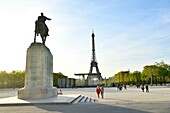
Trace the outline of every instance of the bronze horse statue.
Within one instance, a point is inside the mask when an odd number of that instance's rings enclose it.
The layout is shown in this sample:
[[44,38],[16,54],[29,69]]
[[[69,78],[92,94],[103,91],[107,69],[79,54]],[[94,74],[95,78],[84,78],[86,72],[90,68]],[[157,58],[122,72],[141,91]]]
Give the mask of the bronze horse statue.
[[40,35],[42,39],[42,42],[45,46],[46,37],[49,36],[48,33],[49,30],[46,24],[45,23],[46,20],[51,20],[51,19],[46,17],[46,16],[43,15],[43,13],[40,14],[42,15],[37,18],[39,19],[35,21],[35,30],[34,43],[36,43],[36,35],[37,37],[40,33]]
[[40,35],[42,39],[42,42],[45,46],[46,37],[48,36],[47,32],[47,28],[45,26],[42,22],[36,21],[35,24],[35,30],[34,43],[36,42],[36,35],[37,37],[40,33]]

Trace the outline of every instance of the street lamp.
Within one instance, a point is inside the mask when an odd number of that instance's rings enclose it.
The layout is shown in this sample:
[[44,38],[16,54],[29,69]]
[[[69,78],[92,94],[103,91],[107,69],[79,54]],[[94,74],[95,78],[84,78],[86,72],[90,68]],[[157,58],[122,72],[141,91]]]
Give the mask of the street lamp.
[[153,85],[153,81],[152,74],[152,68],[151,70],[151,87]]
[[130,69],[128,69],[128,84],[129,86],[130,78]]

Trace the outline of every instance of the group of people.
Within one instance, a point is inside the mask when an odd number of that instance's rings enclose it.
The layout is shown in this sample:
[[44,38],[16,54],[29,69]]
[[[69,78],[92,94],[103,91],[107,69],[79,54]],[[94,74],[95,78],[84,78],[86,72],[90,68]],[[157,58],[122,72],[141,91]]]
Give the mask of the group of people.
[[146,92],[149,92],[149,88],[147,84],[144,86],[143,84],[141,88],[143,92],[144,92],[144,91],[146,87]]
[[123,88],[123,86],[126,91],[127,89],[127,88],[126,84],[120,83],[118,84],[117,85],[117,90],[118,88],[121,92]]
[[98,85],[96,89],[96,91],[98,98],[100,98],[100,94],[102,99],[104,98],[104,85],[102,84],[103,85]]

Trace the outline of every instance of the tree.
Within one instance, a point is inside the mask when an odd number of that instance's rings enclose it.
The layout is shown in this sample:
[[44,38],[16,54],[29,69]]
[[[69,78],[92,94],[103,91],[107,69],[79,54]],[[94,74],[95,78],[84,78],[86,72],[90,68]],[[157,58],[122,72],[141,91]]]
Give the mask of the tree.
[[65,79],[68,77],[66,76],[60,72],[58,73],[53,73],[53,86],[58,87],[58,79],[64,78]]
[[145,83],[150,83],[152,85],[154,82],[157,86],[157,83],[163,84],[162,83],[166,84],[165,83],[170,81],[170,67],[167,63],[166,65],[163,61],[159,62],[161,63],[155,62],[155,65],[144,66],[144,69],[142,73],[142,81]]
[[[165,84],[167,83],[165,82],[169,82],[170,76],[170,65],[164,63],[164,61],[160,61],[162,62],[157,63],[159,62],[155,62],[155,64],[158,68],[157,72],[158,70],[158,75],[160,78],[160,84],[164,83]],[[166,80],[167,78],[167,81]]]
[[5,71],[0,71],[0,88],[19,88],[24,86],[25,72],[26,71],[13,71],[8,73]]
[[153,78],[156,78],[158,74],[157,71],[157,66],[155,65],[148,65],[150,66],[146,65],[148,66],[144,66],[144,69],[142,73],[142,77],[141,75],[143,83],[149,83],[147,84],[151,83],[149,84],[153,85],[153,81],[154,83]]
[[135,71],[130,75],[133,76],[134,81],[132,82],[135,84],[141,84],[141,72],[139,71]]

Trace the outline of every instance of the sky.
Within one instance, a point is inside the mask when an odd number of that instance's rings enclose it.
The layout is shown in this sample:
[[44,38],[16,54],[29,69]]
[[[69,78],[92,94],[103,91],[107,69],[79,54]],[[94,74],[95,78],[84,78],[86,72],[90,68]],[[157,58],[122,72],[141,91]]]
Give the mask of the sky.
[[[142,71],[144,66],[153,64],[156,62],[164,61],[165,63],[170,64],[170,1],[168,0],[0,0],[0,34],[0,71],[25,70],[26,60],[26,53],[27,49],[33,41],[34,36],[35,22],[42,11],[46,17],[53,19],[50,21],[45,21],[49,29],[49,36],[46,41],[46,45],[50,50],[53,55],[53,72],[57,73],[60,72],[71,78],[76,78],[75,73],[89,73],[92,54],[92,40],[91,36],[93,28],[95,35],[95,50],[99,69],[103,77],[108,78],[121,71],[125,71],[129,70],[132,72],[137,70]],[[41,42],[41,38],[37,36],[37,42]]]

